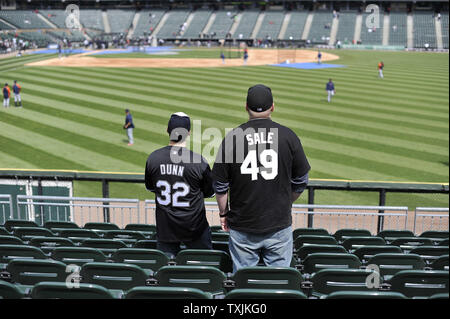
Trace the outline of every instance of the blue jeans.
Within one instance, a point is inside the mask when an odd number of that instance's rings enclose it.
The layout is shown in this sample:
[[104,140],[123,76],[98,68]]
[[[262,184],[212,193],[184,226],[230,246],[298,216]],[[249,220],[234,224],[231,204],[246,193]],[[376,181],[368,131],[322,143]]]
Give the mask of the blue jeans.
[[[187,249],[212,249],[212,245],[211,232],[209,225],[202,234],[201,236],[194,240],[190,241],[184,241],[183,243]],[[158,240],[157,243],[157,249],[165,253],[170,259],[174,259],[178,253],[182,249],[180,246],[181,242],[162,242]]]
[[289,267],[291,263],[293,252],[292,226],[273,233],[263,234],[253,234],[241,232],[230,229],[229,246],[230,253],[233,261],[233,273],[234,273],[241,268],[246,267],[257,266],[261,256],[266,266],[283,267]]

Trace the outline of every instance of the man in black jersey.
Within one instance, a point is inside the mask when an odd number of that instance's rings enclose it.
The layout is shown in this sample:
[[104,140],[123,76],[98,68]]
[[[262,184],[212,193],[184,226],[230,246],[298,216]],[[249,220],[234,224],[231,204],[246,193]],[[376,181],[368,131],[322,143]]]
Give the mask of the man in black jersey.
[[[293,246],[291,206],[304,190],[308,182],[308,174],[310,167],[299,139],[293,131],[271,120],[271,115],[274,110],[273,98],[270,88],[263,85],[256,85],[248,90],[246,109],[249,115],[249,121],[236,128],[227,135],[220,146],[213,169],[214,187],[220,213],[222,229],[230,232],[229,247],[232,259],[234,272],[243,267],[256,266],[261,257],[267,266],[289,267],[291,262]],[[228,192],[230,197],[230,204],[228,207]]]
[[181,112],[172,115],[169,121],[167,131],[170,137],[170,144],[153,152],[147,159],[145,173],[145,184],[147,189],[155,193],[156,205],[157,248],[173,259],[180,250],[180,244],[184,243],[187,248],[198,249],[212,249],[211,233],[205,212],[204,198],[214,196],[214,191],[212,185],[210,166],[203,157],[186,149],[186,139],[190,132],[190,118],[185,114]]

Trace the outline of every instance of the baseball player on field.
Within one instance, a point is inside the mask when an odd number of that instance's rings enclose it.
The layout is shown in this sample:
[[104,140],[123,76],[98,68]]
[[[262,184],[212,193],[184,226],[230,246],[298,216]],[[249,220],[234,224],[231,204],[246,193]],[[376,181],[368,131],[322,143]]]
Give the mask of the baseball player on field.
[[9,107],[9,102],[11,93],[9,88],[8,83],[5,83],[5,85],[2,90],[3,96],[3,105],[5,108]]
[[335,90],[334,82],[333,84],[332,79],[329,79],[329,81],[326,85],[326,90],[328,94],[328,102],[331,102],[331,97],[335,95],[336,91]]
[[18,107],[22,107],[21,97],[20,95],[21,87],[17,82],[17,80],[14,80],[13,90],[14,94],[14,98],[15,106]]
[[378,63],[379,76],[380,78],[384,78],[383,73],[384,63],[381,61],[382,62]]

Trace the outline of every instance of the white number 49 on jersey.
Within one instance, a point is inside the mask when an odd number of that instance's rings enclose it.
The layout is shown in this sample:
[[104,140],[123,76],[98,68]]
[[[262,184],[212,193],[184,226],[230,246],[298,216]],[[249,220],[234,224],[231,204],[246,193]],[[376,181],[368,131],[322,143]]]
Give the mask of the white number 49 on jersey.
[[240,168],[242,175],[250,174],[253,182],[258,179],[258,172],[266,180],[272,180],[276,178],[278,174],[278,156],[274,149],[267,149],[262,151],[259,157],[260,163],[262,164],[262,168],[258,167],[257,152],[256,150],[249,151]]

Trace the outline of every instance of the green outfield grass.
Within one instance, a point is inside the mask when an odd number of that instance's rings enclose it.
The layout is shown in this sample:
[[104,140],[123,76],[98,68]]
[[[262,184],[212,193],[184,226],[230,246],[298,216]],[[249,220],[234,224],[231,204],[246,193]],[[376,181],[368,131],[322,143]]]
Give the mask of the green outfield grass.
[[[15,168],[74,169],[100,171],[143,172],[146,159],[149,153],[167,143],[166,125],[171,113],[181,111],[202,122],[202,128],[233,128],[248,120],[244,110],[247,88],[259,82],[272,87],[275,103],[274,120],[293,129],[300,137],[312,167],[310,178],[386,181],[449,183],[449,54],[403,52],[343,51],[330,51],[339,55],[341,59],[330,62],[348,66],[336,69],[305,70],[263,66],[254,67],[158,69],[23,67],[23,62],[45,58],[41,56],[30,56],[0,60],[0,81],[12,83],[16,78],[23,87],[23,109],[0,109],[0,168]],[[377,193],[317,192],[316,202],[323,204],[378,204]],[[431,206],[449,206],[447,195],[392,195],[388,196],[388,205]],[[111,197],[152,198],[142,185],[112,184]],[[125,107],[131,109],[135,123],[135,145],[129,148],[123,127]],[[75,194],[81,196],[101,196],[100,184],[80,182],[75,184]],[[335,82],[337,93],[331,104],[327,103],[325,87],[329,77]],[[384,79],[377,78],[377,63],[382,60],[385,64]],[[212,165],[215,156],[205,154]],[[306,202],[305,195],[298,202]]]

